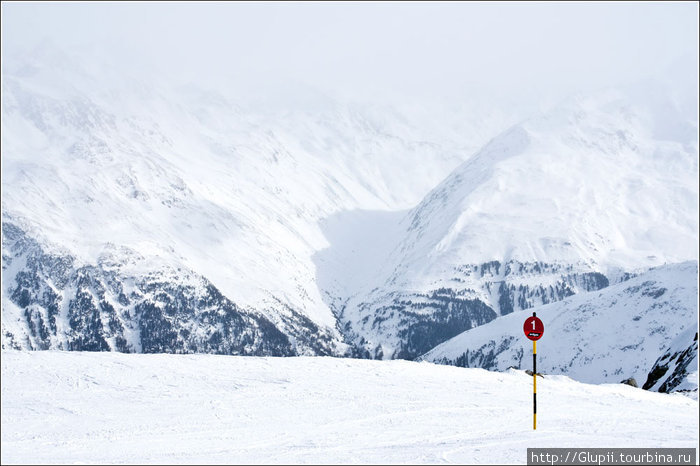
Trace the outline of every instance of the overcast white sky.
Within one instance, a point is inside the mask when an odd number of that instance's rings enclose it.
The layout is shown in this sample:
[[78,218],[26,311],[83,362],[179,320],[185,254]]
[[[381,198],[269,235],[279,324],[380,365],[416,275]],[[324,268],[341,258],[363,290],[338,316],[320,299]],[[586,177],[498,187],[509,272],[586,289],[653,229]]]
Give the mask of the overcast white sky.
[[567,2],[563,3],[537,2],[431,2],[427,3],[363,2],[279,2],[113,3],[3,2],[2,7],[2,53],[30,48],[45,38],[66,49],[98,44],[110,60],[128,68],[157,68],[179,79],[218,81],[233,76],[254,80],[264,77],[293,78],[328,90],[412,93],[448,92],[487,87],[496,92],[513,93],[532,91],[570,93],[632,80],[656,73],[675,60],[687,60],[688,72],[697,70],[698,38],[698,2]]

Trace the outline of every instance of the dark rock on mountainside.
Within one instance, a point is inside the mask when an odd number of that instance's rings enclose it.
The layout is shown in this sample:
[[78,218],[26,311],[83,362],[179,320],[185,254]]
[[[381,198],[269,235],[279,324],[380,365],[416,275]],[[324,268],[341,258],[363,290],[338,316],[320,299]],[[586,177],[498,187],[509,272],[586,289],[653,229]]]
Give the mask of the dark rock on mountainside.
[[[17,335],[3,328],[3,346],[36,350],[56,349],[60,350],[137,352],[196,353],[287,356],[296,354],[297,350],[288,337],[261,313],[240,308],[203,277],[188,271],[158,270],[139,276],[122,275],[111,261],[106,260],[94,265],[77,266],[74,258],[67,254],[50,252],[15,225],[6,221],[3,225],[3,270],[8,273],[10,267],[18,267],[14,277],[8,275],[4,290],[11,302],[22,310],[19,326],[27,328],[24,335]],[[313,333],[312,347],[318,354],[330,354],[331,346],[324,338],[324,334],[301,315],[290,318],[303,324],[294,334],[299,340]]]
[[624,384],[629,385],[636,388],[638,387],[637,381],[632,377],[631,377],[621,381],[620,383]]
[[685,380],[693,363],[697,360],[698,348],[698,333],[695,332],[691,342],[690,336],[692,332],[681,335],[674,342],[671,349],[658,358],[648,375],[647,379],[643,386],[644,389],[651,390],[656,390],[660,392],[667,393],[673,391]]
[[[402,310],[400,323],[401,329],[398,334],[403,344],[395,356],[401,359],[413,359],[432,348],[462,332],[486,323],[496,318],[496,313],[488,306],[479,300],[460,298],[449,290],[442,289],[434,291],[429,295],[420,295],[426,300],[417,302],[400,301],[395,304]],[[425,308],[429,308],[432,312],[427,317],[424,312]]]
[[[347,322],[347,310],[343,308],[337,313],[344,324],[343,330],[347,339],[363,350],[365,357],[413,359],[466,330],[488,323],[499,316],[562,300],[576,293],[598,290],[609,286],[609,279],[600,273],[582,271],[571,266],[539,262],[523,263],[511,260],[505,263],[493,261],[475,265],[463,265],[455,268],[452,282],[457,284],[453,287],[441,287],[425,293],[408,292],[400,290],[376,294],[369,300],[358,305],[356,312],[365,317],[358,322]],[[369,335],[391,335],[396,346],[392,354],[384,354],[388,346],[379,341],[367,342]],[[488,348],[486,353],[478,356],[480,367],[488,368]],[[491,303],[483,301],[483,295],[491,296]],[[468,364],[466,355],[462,363]]]

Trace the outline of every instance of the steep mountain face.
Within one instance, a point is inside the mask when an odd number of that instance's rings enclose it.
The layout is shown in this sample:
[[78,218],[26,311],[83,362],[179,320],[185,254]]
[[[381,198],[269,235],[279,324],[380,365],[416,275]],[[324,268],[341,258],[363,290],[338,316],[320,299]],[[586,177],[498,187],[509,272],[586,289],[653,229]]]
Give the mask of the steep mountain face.
[[[608,287],[600,291],[572,296],[559,302],[533,308],[545,326],[545,332],[537,346],[537,369],[544,374],[561,374],[590,383],[615,383],[632,376],[647,389],[670,392],[681,387],[687,390],[697,390],[697,365],[694,360],[697,356],[697,341],[692,341],[697,329],[698,269],[696,260],[656,268],[623,282]],[[527,313],[507,315],[481,327],[467,331],[427,352],[419,359],[438,363],[503,371],[511,367],[531,370],[532,343],[523,335],[522,326]]]
[[671,343],[667,351],[656,360],[642,388],[666,393],[674,391],[694,392],[697,399],[698,381],[698,330],[691,327],[679,334]]
[[698,127],[687,113],[669,111],[669,121],[660,122],[654,107],[631,93],[611,92],[588,98],[572,99],[548,114],[524,121],[498,136],[459,167],[396,224],[397,241],[385,250],[371,284],[364,284],[345,291],[345,299],[334,299],[350,339],[374,357],[416,357],[436,342],[515,311],[553,302],[583,291],[595,291],[627,279],[653,266],[697,258],[698,252],[698,163],[696,130],[672,134],[660,130],[675,121],[682,128]]

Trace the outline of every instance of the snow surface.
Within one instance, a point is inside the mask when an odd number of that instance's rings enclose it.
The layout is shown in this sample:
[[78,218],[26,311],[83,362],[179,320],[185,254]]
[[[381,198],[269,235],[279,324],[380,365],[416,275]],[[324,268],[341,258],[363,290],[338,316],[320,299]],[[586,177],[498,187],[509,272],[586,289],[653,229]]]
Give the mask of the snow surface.
[[340,463],[525,463],[527,447],[698,447],[698,402],[683,396],[654,393],[620,384],[587,385],[559,375],[538,379],[538,429],[532,430],[532,377],[514,369],[504,373],[404,361],[375,361],[313,357],[275,358],[187,355],[2,351],[2,463]]

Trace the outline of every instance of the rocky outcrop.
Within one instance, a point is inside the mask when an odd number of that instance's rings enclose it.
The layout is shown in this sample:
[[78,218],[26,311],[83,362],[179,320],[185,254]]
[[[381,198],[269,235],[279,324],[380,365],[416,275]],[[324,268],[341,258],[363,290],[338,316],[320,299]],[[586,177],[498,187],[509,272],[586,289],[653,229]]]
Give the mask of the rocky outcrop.
[[648,375],[647,379],[643,386],[644,389],[666,393],[674,391],[697,391],[697,374],[695,377],[696,383],[691,383],[688,376],[693,372],[697,373],[698,335],[697,331],[691,328],[680,334],[672,343],[668,351],[658,358]]
[[112,254],[103,254],[97,264],[81,265],[70,254],[50,251],[11,222],[3,222],[3,262],[5,306],[16,310],[4,309],[2,347],[36,350],[110,351],[156,353],[200,353],[287,356],[297,354],[337,354],[330,334],[302,315],[290,309],[279,328],[259,311],[242,308],[225,296],[205,278],[191,271],[166,267],[137,273],[123,271],[123,265],[143,259],[123,248]]

